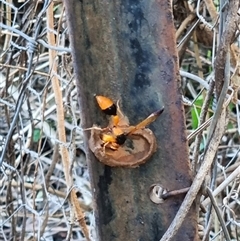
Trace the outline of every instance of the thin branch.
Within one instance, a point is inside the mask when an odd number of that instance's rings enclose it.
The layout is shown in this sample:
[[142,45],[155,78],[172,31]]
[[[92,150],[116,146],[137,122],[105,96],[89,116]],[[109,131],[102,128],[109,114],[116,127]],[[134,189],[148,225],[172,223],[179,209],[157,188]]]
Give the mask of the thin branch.
[[[52,71],[51,73],[53,90],[55,94],[55,98],[57,106],[57,117],[58,119],[57,126],[59,137],[60,142],[66,143],[66,138],[64,122],[64,113],[62,93],[60,87],[58,78],[52,73],[57,73],[56,51],[52,49],[49,49],[49,58],[50,66],[52,66]],[[88,241],[90,240],[89,233],[87,226],[84,219],[84,215],[80,206],[76,194],[76,192],[73,188],[70,194],[70,201],[73,206],[75,214],[82,228],[83,232],[85,236]],[[69,191],[73,184],[72,176],[70,174],[70,156],[67,147],[63,145],[60,145],[60,150],[65,176],[67,186]],[[54,11],[53,6],[54,6],[52,1],[47,11],[47,19],[48,33],[47,33],[49,45],[56,46],[55,37],[53,33],[49,30],[54,29],[53,14]]]
[[222,215],[220,209],[219,209],[215,199],[213,195],[212,196],[212,192],[208,186],[206,189],[208,195],[211,200],[211,202],[214,208],[220,223],[222,227],[222,229],[224,233],[225,237],[227,241],[230,241],[231,239],[230,237],[224,221],[222,217]]
[[171,240],[181,226],[192,204],[195,200],[204,180],[211,167],[217,150],[223,134],[225,129],[226,111],[224,108],[220,117],[219,121],[210,141],[210,148],[207,149],[203,159],[203,162],[199,171],[194,179],[193,183],[190,188],[190,189],[185,198],[180,208],[170,226],[163,236],[161,240],[162,241],[167,241]]

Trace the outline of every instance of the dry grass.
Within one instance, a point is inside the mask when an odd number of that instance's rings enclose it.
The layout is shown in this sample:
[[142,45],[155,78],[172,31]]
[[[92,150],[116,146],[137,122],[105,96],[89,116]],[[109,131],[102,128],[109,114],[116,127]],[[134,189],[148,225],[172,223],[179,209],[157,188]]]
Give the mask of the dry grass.
[[[31,240],[35,237],[43,237],[47,240],[62,240],[67,238],[67,234],[72,232],[72,240],[85,240],[68,204],[68,198],[71,188],[66,183],[62,161],[58,151],[61,146],[68,147],[70,158],[70,165],[73,166],[71,176],[74,181],[74,187],[78,192],[78,198],[85,212],[87,224],[92,227],[93,219],[90,187],[82,140],[82,131],[79,127],[80,121],[80,114],[78,110],[77,97],[73,75],[72,62],[69,45],[66,22],[63,12],[62,4],[55,3],[54,16],[54,29],[47,28],[47,7],[40,3],[38,5],[32,1],[28,1],[16,8],[11,4],[1,0],[2,18],[0,22],[4,24],[1,30],[1,59],[0,63],[1,69],[0,83],[1,97],[0,101],[1,121],[0,133],[1,137],[1,198],[0,204],[1,210],[1,223],[0,240]],[[64,125],[67,137],[66,143],[61,142],[58,136],[57,125],[59,120],[57,116],[57,106],[55,101],[56,95],[52,88],[52,80],[55,76],[59,81],[59,88],[63,96],[63,101],[65,120]],[[47,32],[53,33],[56,41],[56,57],[51,63],[49,55],[49,44],[45,47],[43,43],[49,43]],[[52,72],[53,64],[57,66],[54,73]]]

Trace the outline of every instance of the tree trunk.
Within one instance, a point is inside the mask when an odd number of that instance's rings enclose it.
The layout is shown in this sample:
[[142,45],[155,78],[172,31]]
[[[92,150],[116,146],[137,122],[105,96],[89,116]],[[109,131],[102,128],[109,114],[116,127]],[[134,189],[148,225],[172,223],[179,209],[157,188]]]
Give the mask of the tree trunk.
[[[175,196],[166,200],[161,204],[154,204],[149,197],[149,191],[152,184],[159,184],[168,190],[174,190],[189,187],[192,180],[189,163],[183,109],[179,87],[178,62],[171,5],[171,1],[146,0],[138,1],[127,0],[103,1],[90,0],[78,1],[69,0],[65,2],[69,26],[70,38],[82,117],[81,124],[83,128],[88,128],[95,124],[105,127],[107,123],[107,119],[96,104],[94,94],[107,96],[115,101],[119,100],[124,112],[128,117],[131,124],[136,124],[151,113],[165,106],[165,112],[150,127],[157,139],[158,147],[157,151],[149,161],[137,168],[125,168],[105,166],[97,160],[88,147],[89,132],[85,131],[86,152],[92,187],[95,206],[96,228],[98,240],[107,241],[129,241],[134,240],[149,241],[160,240],[173,219],[182,202],[184,195]],[[179,240],[190,241],[197,240],[197,208],[195,204],[188,214],[187,218],[173,240]]]

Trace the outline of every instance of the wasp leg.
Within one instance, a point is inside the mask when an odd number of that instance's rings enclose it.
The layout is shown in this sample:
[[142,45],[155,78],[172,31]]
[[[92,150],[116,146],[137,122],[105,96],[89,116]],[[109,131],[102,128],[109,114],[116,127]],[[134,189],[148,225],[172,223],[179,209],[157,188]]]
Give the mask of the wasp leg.
[[[102,147],[103,148],[103,152],[104,156],[106,153],[106,148],[113,150],[111,151],[116,151],[117,150],[119,146],[118,145],[114,146],[116,145],[112,145],[114,144],[110,142],[105,142]],[[109,153],[108,154],[109,156]]]
[[105,156],[106,151],[105,153],[106,149],[106,146],[111,142],[106,142],[105,144],[104,142],[103,149],[103,153]]

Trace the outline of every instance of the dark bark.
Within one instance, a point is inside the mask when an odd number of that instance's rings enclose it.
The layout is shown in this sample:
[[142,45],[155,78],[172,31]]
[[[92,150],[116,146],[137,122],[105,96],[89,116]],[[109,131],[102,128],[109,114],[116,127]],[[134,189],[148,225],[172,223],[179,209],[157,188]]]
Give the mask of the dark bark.
[[[165,110],[161,117],[150,126],[158,139],[158,150],[146,164],[134,169],[122,168],[112,168],[99,163],[88,148],[89,132],[85,132],[86,151],[94,198],[97,235],[99,240],[107,241],[120,240],[134,240],[151,241],[160,239],[170,224],[183,200],[184,195],[169,198],[162,204],[157,205],[150,201],[148,193],[150,186],[155,183],[159,183],[168,190],[174,190],[189,187],[192,181],[190,173],[187,144],[185,132],[184,116],[179,87],[178,62],[170,1],[135,1],[131,0],[123,1],[96,1],[92,0],[76,1],[65,1],[66,11],[68,17],[71,43],[82,118],[82,127],[87,128],[95,124],[106,126],[108,120],[97,106],[94,94],[99,94],[109,97],[115,101],[120,100],[124,112],[129,118],[131,124],[136,124],[151,113],[165,106]],[[187,219],[173,240],[196,240],[197,231],[196,206],[190,210]]]

